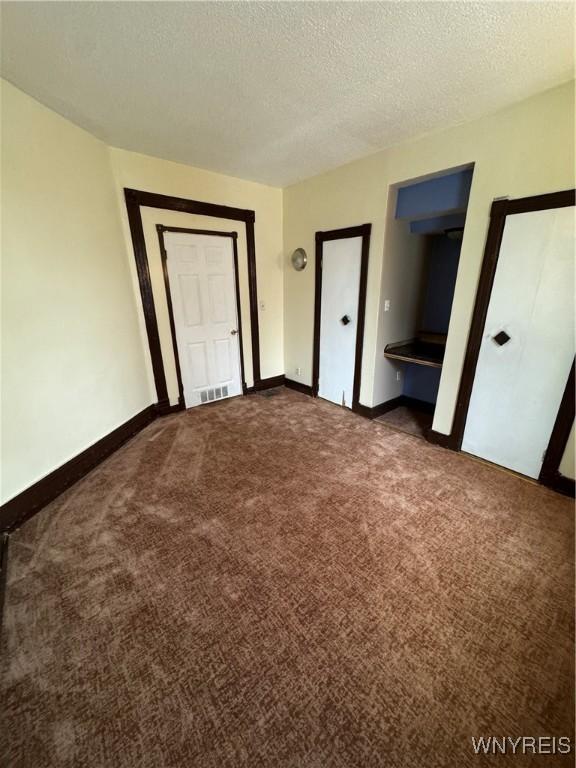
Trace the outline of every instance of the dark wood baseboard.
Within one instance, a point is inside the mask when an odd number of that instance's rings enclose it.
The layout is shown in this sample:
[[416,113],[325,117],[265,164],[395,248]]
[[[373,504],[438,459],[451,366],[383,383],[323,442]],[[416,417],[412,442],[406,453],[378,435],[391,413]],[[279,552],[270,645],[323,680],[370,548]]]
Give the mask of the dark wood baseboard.
[[[403,406],[412,408],[425,413],[433,414],[435,409],[436,404],[403,395],[397,397],[371,408],[364,406],[360,406],[361,410],[356,410],[357,413],[371,419],[374,419],[396,408]],[[458,450],[452,435],[446,435],[430,429],[425,434],[426,439],[430,442],[452,450]]]
[[[177,405],[171,405],[167,398],[149,406],[81,453],[4,504],[0,506],[0,532],[9,532],[13,531],[79,480],[156,418],[185,410],[184,400],[181,396]],[[282,375],[258,381],[256,386],[246,390],[246,394],[284,385],[285,377]]]
[[0,508],[0,531],[8,532],[13,531],[47,504],[83,477],[128,440],[154,420],[157,415],[156,406],[149,406],[124,423],[81,453],[4,504]]
[[576,490],[576,484],[575,480],[568,478],[557,471],[548,476],[542,477],[538,480],[545,486],[559,493],[572,498],[575,498]]
[[9,536],[6,532],[0,535],[0,637],[2,632],[4,602],[5,598],[7,576]]
[[164,416],[184,410],[186,410],[186,408],[183,397],[179,397],[179,402],[175,405],[171,405],[168,398],[164,400],[157,403],[154,407],[158,416]]
[[371,418],[374,419],[401,406],[405,404],[405,400],[403,394],[397,397],[372,407],[371,412],[372,413]]
[[402,395],[401,398],[402,402],[399,404],[424,413],[433,414],[435,410],[436,404],[425,401],[420,399],[414,398],[408,396]]
[[264,379],[261,379],[255,383],[252,387],[248,387],[245,392],[247,394],[253,394],[253,393],[282,386],[285,384],[285,377],[283,374],[277,376]]
[[[81,453],[0,507],[0,620],[7,559],[8,533],[14,530],[79,480],[159,416],[177,412],[186,409],[181,398],[177,405],[172,406],[167,402],[149,406]],[[373,407],[356,404],[354,412],[368,419],[374,419],[402,405],[407,405],[425,410],[433,409],[434,405],[402,395]],[[247,394],[281,386],[285,386],[308,395],[313,395],[312,387],[286,378],[282,375],[258,381],[257,386],[247,389]],[[545,478],[540,478],[540,482],[554,491],[575,498],[575,481],[556,472]],[[424,435],[429,442],[451,450],[459,451],[456,436],[442,434],[431,429]]]
[[433,413],[435,408],[435,404],[403,395],[396,397],[375,406],[370,407],[359,404],[353,408],[354,412],[367,418],[372,419],[378,418],[386,413],[399,407],[404,406],[428,413]]
[[304,394],[311,396],[313,395],[313,390],[311,386],[286,378],[285,377],[284,385],[286,387]]
[[[572,498],[576,498],[576,481],[564,476],[557,471],[539,477],[538,482],[556,492]],[[458,436],[453,434],[447,435],[435,431],[431,429],[424,434],[427,440],[432,443],[453,451],[460,452]],[[499,465],[493,464],[497,467]]]
[[353,411],[359,415],[369,419],[374,419],[404,404],[403,396],[399,396],[372,407],[363,405],[359,403],[353,407]]
[[375,418],[372,414],[373,409],[360,403],[358,403],[352,407],[353,412],[365,418],[370,419]]
[[456,439],[452,434],[448,435],[438,432],[432,429],[430,429],[425,432],[425,437],[428,442],[435,444],[450,450],[459,451]]
[[[428,413],[433,413],[435,408],[435,404],[403,395],[397,397],[373,407],[370,407],[359,404],[353,409],[355,413],[369,419],[375,419],[390,411],[402,406],[410,407]],[[448,449],[457,451],[458,448],[452,435],[446,435],[430,429],[425,432],[426,439],[430,442],[441,446]]]

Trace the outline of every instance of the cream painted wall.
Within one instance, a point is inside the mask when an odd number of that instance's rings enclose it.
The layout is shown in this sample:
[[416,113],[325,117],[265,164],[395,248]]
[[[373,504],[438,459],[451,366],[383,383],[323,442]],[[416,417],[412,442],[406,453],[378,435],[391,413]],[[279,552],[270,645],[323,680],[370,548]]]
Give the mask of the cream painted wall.
[[[535,195],[574,187],[574,83],[569,83],[480,120],[386,150],[284,189],[285,314],[284,318],[285,368],[288,376],[307,384],[311,383],[314,283],[314,235],[316,231],[356,225],[369,222],[373,225],[371,242],[360,402],[371,407],[394,396],[393,368],[383,356],[384,345],[392,341],[395,319],[394,296],[389,295],[387,273],[393,255],[384,245],[390,185],[473,163],[475,167],[446,351],[433,429],[446,434],[450,432],[487,230],[490,206],[495,198]],[[295,247],[304,247],[311,258],[307,270],[297,273],[289,267],[289,256]],[[392,312],[384,313],[381,301],[392,298]]]
[[575,463],[576,465],[575,452],[575,429],[573,425],[569,436],[564,454],[559,467],[559,472],[564,476],[573,479],[576,477],[576,470]]
[[[284,374],[283,321],[282,190],[119,149],[111,148],[110,153],[116,180],[118,201],[122,215],[127,249],[130,255],[134,286],[137,294],[142,336],[145,346],[151,393],[155,393],[134,264],[133,252],[122,191],[126,187],[219,204],[255,210],[255,238],[257,281],[259,305],[260,356],[262,378]],[[201,220],[202,227],[239,231],[239,257],[241,264],[242,313],[246,375],[247,385],[253,385],[252,373],[246,274],[246,245],[244,227],[237,222],[179,214],[177,226],[193,227]],[[161,330],[171,402],[177,397],[173,356],[166,351],[172,349],[163,292],[156,278],[155,302],[160,301],[157,310],[162,317]],[[143,215],[147,228],[146,239],[157,255],[148,258],[158,258],[156,233],[151,234],[155,223],[169,224],[169,215],[163,211],[163,218],[158,221],[155,215]]]
[[151,403],[128,263],[107,146],[8,84],[2,81],[2,295],[2,501],[6,501],[97,441]]
[[[424,279],[427,272],[425,263],[427,246],[425,238],[410,233],[408,221],[392,219],[385,230],[384,250],[391,256],[383,262],[381,282],[384,300],[390,298],[392,302],[390,311],[385,314],[388,324],[388,334],[391,341],[404,341],[413,338],[419,330],[421,300],[424,287]],[[385,360],[388,377],[386,399],[391,399],[402,394],[404,384],[403,375],[405,366],[390,360]],[[389,190],[388,210],[396,210],[397,189],[393,188]],[[393,311],[398,306],[403,308],[401,312]],[[400,372],[400,381],[396,376]]]

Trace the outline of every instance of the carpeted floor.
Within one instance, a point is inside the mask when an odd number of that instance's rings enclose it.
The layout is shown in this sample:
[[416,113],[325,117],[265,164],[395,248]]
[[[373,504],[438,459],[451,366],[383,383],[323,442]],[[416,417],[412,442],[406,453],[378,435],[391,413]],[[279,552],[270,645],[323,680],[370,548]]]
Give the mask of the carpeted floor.
[[411,407],[403,406],[399,406],[377,418],[377,421],[411,434],[423,437],[428,429],[432,427],[433,417],[433,413],[428,413]]
[[157,421],[12,536],[5,613],[0,735],[2,766],[130,768],[424,768],[490,765],[572,765],[573,757],[477,757],[472,750],[471,736],[573,736],[573,507],[570,499],[305,395],[285,390],[273,397],[250,396],[203,407]]

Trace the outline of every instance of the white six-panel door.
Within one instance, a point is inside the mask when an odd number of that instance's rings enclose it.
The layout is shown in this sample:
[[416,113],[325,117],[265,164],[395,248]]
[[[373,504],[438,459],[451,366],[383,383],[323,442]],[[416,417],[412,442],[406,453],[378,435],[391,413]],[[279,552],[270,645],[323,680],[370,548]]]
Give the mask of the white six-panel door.
[[178,351],[186,408],[215,400],[242,394],[238,323],[235,288],[234,260],[232,238],[176,232],[165,232],[165,245]]
[[[359,291],[362,245],[362,237],[325,241],[323,245],[319,365],[318,393],[320,397],[349,408],[352,407],[356,341],[358,322]],[[350,322],[342,321],[346,316]]]
[[538,477],[570,371],[574,354],[574,207],[507,215],[477,366],[462,445],[463,450],[533,478]]

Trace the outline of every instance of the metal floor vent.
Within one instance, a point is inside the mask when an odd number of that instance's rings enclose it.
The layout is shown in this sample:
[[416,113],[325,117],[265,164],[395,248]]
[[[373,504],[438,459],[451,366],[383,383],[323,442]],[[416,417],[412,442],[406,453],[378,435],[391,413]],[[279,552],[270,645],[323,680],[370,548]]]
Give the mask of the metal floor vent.
[[218,400],[223,398],[228,397],[228,387],[226,384],[225,386],[206,389],[200,393],[201,403],[212,402],[210,401]]

